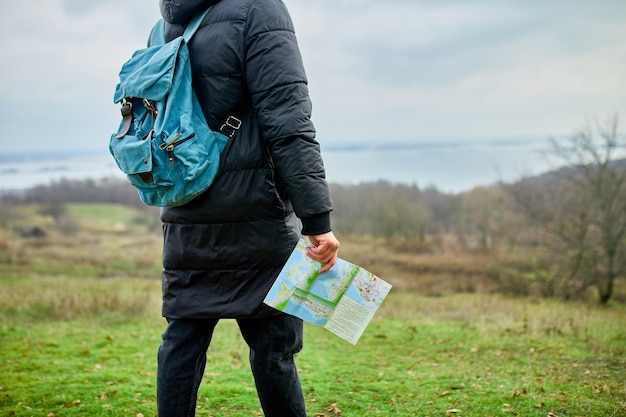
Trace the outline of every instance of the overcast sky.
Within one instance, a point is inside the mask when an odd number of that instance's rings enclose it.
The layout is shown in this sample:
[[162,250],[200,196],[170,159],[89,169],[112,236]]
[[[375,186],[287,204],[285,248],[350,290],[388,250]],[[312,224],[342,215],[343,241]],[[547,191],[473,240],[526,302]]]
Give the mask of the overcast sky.
[[[626,0],[523,0],[516,1],[458,0],[285,0],[294,20],[309,79],[318,136],[323,145],[352,141],[413,141],[535,138],[570,134],[585,124],[586,119],[605,118],[617,112],[626,125]],[[111,102],[119,68],[132,52],[144,44],[151,26],[159,16],[158,0],[40,0],[18,1],[0,0],[0,119],[2,151],[86,149],[106,148],[110,134],[118,127],[120,109]]]

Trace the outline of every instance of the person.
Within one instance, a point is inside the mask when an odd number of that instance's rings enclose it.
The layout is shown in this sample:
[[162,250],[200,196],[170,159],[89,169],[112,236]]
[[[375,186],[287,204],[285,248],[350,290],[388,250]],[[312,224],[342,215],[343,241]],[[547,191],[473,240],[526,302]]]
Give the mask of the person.
[[291,18],[282,0],[160,0],[167,41],[179,36],[193,16],[211,7],[189,44],[193,86],[209,126],[215,131],[225,127],[232,136],[222,154],[218,173],[209,190],[183,206],[164,208],[161,213],[163,232],[162,313],[168,322],[158,352],[157,383],[157,408],[160,417],[195,416],[197,392],[205,369],[207,351],[216,325],[220,319],[235,319],[249,350],[250,364],[261,406],[266,417],[305,417],[305,403],[294,359],[303,344],[303,325],[301,320],[264,305],[263,300],[300,237],[305,234],[313,245],[308,250],[309,256],[323,263],[322,272],[328,271],[336,262],[339,245],[330,225],[332,203],[319,147],[311,119],[311,106],[306,77]]

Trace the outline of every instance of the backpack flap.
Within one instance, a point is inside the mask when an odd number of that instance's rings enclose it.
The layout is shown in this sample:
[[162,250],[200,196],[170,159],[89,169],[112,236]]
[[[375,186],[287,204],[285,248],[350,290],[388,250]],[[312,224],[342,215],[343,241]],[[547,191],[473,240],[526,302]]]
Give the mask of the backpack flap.
[[163,100],[172,87],[177,58],[188,60],[189,53],[187,48],[181,48],[185,39],[179,37],[168,43],[163,45],[154,46],[138,50],[133,55],[122,67],[119,74],[120,82],[116,87],[114,95],[114,102],[120,102],[124,99],[133,97],[156,101]]

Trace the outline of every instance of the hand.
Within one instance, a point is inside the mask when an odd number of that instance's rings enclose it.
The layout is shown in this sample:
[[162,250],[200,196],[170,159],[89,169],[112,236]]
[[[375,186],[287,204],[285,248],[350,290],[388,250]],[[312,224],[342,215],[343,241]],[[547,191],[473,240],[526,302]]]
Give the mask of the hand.
[[336,262],[340,244],[332,231],[330,232],[318,235],[312,235],[307,237],[314,246],[307,246],[307,255],[311,258],[324,264],[323,266],[319,271],[320,274],[329,271]]

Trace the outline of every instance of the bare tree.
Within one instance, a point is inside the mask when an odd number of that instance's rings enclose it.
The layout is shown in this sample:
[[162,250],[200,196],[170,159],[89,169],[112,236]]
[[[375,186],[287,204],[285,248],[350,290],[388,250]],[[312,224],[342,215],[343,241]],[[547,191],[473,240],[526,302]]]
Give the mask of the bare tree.
[[563,142],[552,139],[550,154],[566,165],[551,177],[538,180],[525,179],[508,188],[525,213],[545,234],[539,243],[550,255],[554,261],[552,265],[560,271],[553,276],[561,278],[554,288],[561,296],[574,296],[592,286],[596,287],[600,304],[605,304],[612,298],[615,280],[626,272],[626,162],[623,158],[626,150],[625,136],[619,132],[617,115],[606,123],[589,125]]
[[511,209],[508,196],[500,187],[478,187],[467,193],[461,195],[457,234],[464,233],[463,241],[469,236],[474,236],[477,240],[477,248],[486,253],[511,247],[514,243],[515,237],[521,233],[520,226],[516,224],[520,216]]

